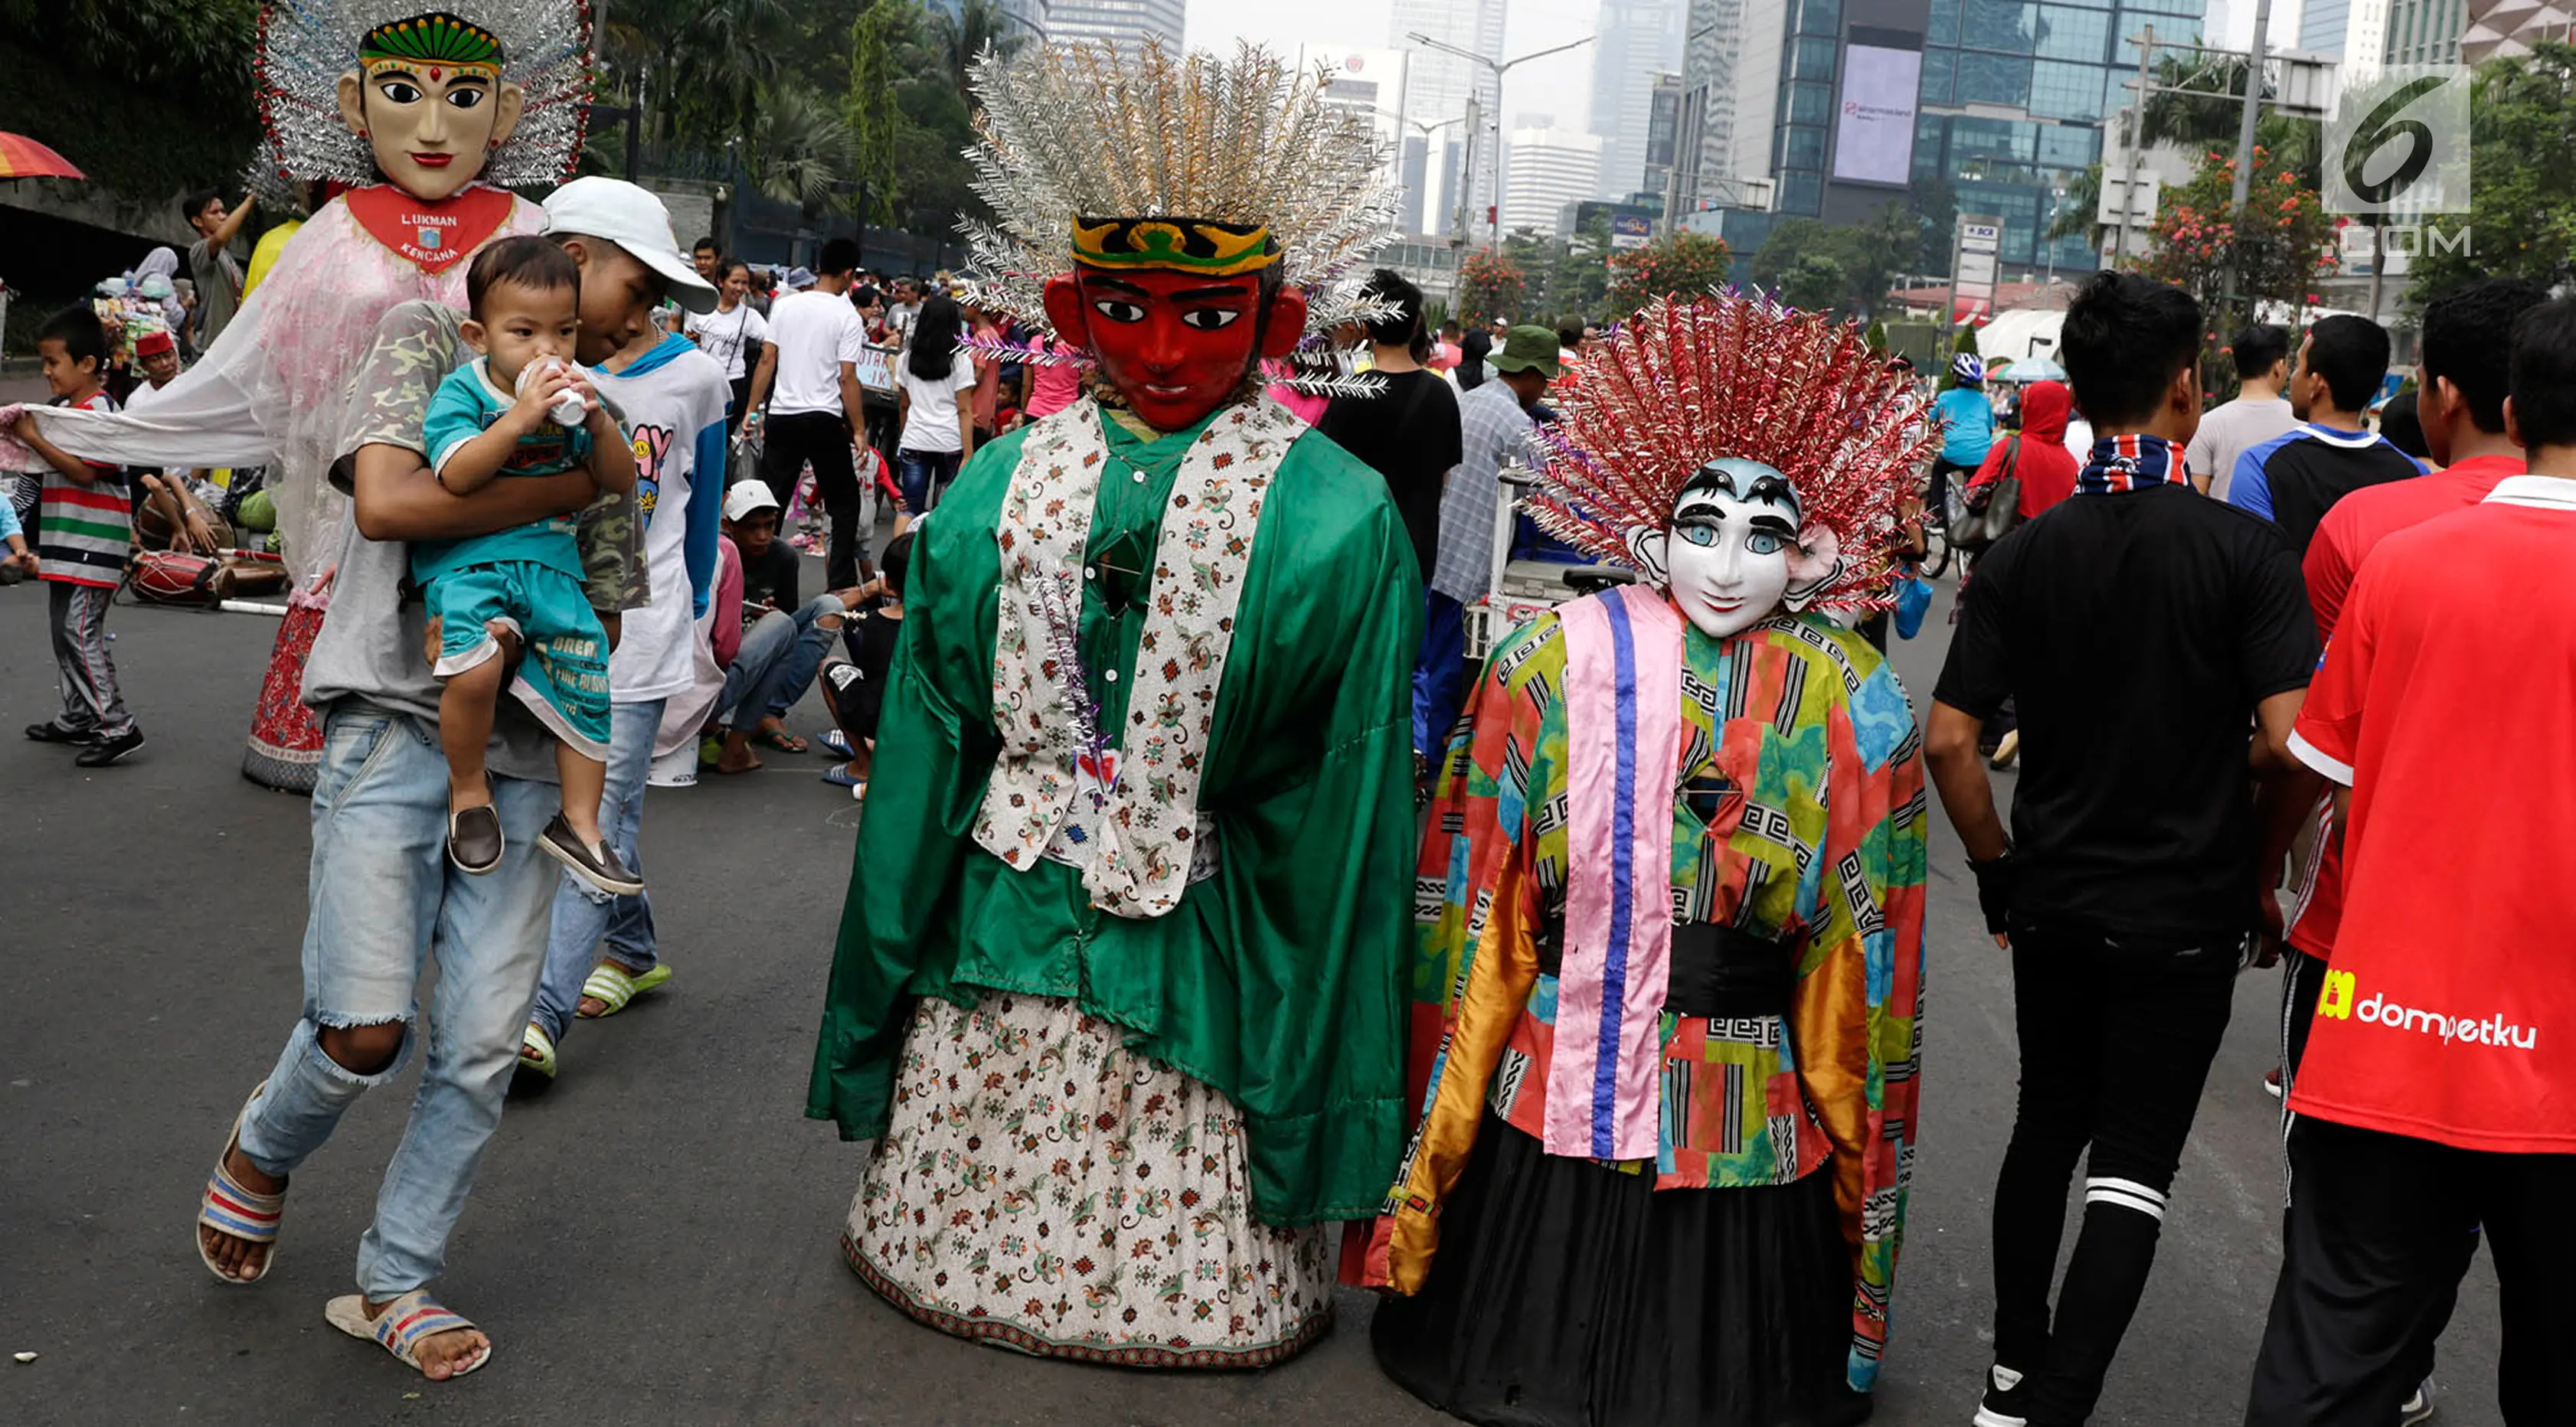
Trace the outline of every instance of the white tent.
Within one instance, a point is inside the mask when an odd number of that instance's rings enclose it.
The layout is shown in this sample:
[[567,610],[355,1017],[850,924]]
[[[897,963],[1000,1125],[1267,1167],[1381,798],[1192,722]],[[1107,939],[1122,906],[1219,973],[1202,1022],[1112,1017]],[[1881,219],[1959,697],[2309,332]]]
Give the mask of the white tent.
[[2057,360],[2058,339],[2065,315],[2061,310],[2017,309],[1997,314],[1977,331],[1978,352],[1990,364],[2000,361],[2042,357]]

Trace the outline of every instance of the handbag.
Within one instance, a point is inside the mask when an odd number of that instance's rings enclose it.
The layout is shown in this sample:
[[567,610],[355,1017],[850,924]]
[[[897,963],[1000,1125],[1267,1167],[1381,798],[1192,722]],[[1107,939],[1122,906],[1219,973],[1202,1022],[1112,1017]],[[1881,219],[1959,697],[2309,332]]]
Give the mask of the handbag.
[[1906,575],[1896,583],[1893,622],[1897,635],[1904,639],[1913,639],[1918,633],[1933,596],[1932,584],[1917,571]]
[[1991,487],[1985,504],[1982,533],[1985,544],[1990,545],[2002,538],[2019,521],[2019,498],[2021,485],[2017,473],[2018,453],[2022,438],[2017,434],[2009,440],[2000,477]]

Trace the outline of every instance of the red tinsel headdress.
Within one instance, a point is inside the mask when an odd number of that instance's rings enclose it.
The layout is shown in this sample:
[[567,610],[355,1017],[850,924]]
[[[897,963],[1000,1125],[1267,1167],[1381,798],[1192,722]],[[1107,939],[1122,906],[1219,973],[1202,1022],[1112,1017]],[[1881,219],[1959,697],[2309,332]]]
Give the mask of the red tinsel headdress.
[[1523,504],[1539,526],[1595,556],[1635,569],[1631,533],[1665,530],[1683,482],[1713,459],[1735,456],[1771,466],[1790,478],[1806,525],[1830,534],[1841,568],[1797,601],[1798,607],[1855,613],[1884,607],[1894,567],[1888,553],[1897,529],[1896,510],[1939,440],[1925,398],[1847,323],[1787,308],[1765,297],[1725,293],[1684,300],[1660,298],[1575,358],[1557,401],[1559,420],[1532,438],[1543,459],[1536,491]]

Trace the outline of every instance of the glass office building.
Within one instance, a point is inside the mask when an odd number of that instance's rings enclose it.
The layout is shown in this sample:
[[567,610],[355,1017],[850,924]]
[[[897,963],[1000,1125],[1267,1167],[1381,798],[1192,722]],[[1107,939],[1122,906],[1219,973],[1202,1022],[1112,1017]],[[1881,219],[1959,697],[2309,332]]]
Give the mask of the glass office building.
[[2026,3],[2022,0],[1930,0],[1913,161],[1916,182],[1947,180],[1961,213],[1995,214],[2003,220],[2000,260],[2007,268],[2043,268],[2052,248],[2060,274],[2094,269],[2098,256],[2083,235],[2043,242],[2057,190],[2069,187],[2096,161],[2119,162],[2117,128],[2107,121],[2130,101],[2126,84],[2136,75],[2137,51],[2121,40],[2151,24],[2160,39],[2193,40],[2201,33],[2205,0],[2109,0],[2098,3]]

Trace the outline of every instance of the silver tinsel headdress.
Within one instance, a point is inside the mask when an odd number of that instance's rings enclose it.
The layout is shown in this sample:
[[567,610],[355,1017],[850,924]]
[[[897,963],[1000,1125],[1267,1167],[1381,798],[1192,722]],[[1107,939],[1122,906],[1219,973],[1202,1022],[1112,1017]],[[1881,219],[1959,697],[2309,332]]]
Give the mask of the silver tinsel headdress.
[[1613,563],[1635,566],[1629,539],[1637,529],[1665,530],[1683,484],[1712,460],[1731,457],[1757,462],[1787,475],[1807,527],[1822,527],[1833,573],[1798,601],[1799,607],[1854,612],[1884,607],[1894,567],[1889,552],[1897,531],[1897,508],[1940,441],[1923,399],[1851,323],[1794,311],[1764,296],[1725,292],[1689,298],[1659,298],[1600,341],[1584,344],[1551,397],[1560,417],[1531,437],[1541,464],[1537,489],[1523,509],[1548,532]]
[[508,140],[487,159],[479,179],[504,188],[549,185],[569,176],[583,146],[590,93],[593,18],[589,0],[268,0],[261,13],[258,56],[260,112],[282,177],[366,185],[380,179],[369,142],[348,130],[339,112],[336,85],[343,74],[360,67],[361,42],[378,27],[433,14],[451,16],[497,40],[502,51],[501,78],[523,91],[523,114]]
[[967,154],[978,172],[973,185],[995,211],[997,222],[960,225],[969,238],[974,296],[985,306],[1042,323],[1044,283],[1076,267],[1078,220],[1086,245],[1104,236],[1141,255],[1150,243],[1240,266],[1230,244],[1257,230],[1275,250],[1281,279],[1309,299],[1308,331],[1319,333],[1377,310],[1360,296],[1367,259],[1393,238],[1397,196],[1386,176],[1388,151],[1367,114],[1326,99],[1323,71],[1301,72],[1265,49],[1241,44],[1231,61],[1201,51],[1177,57],[1154,42],[1135,50],[1087,43],[1037,47],[1008,60],[989,50],[971,68],[981,142]]

